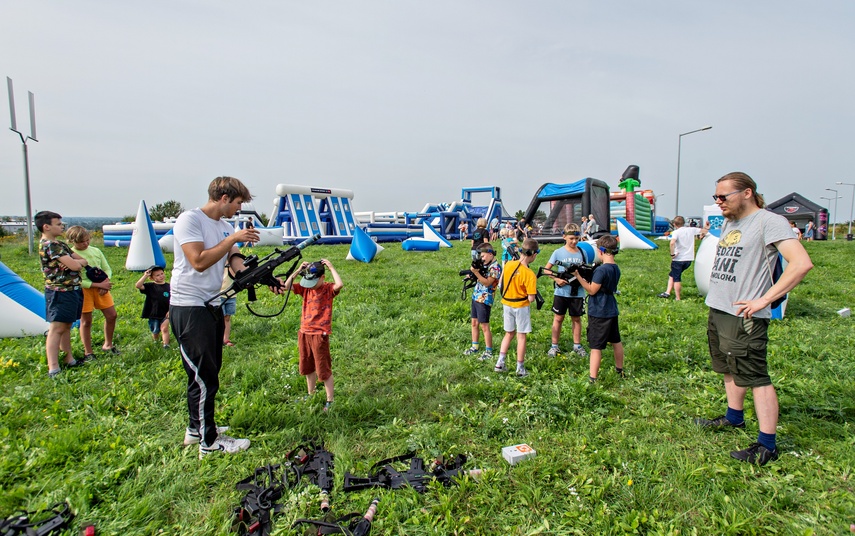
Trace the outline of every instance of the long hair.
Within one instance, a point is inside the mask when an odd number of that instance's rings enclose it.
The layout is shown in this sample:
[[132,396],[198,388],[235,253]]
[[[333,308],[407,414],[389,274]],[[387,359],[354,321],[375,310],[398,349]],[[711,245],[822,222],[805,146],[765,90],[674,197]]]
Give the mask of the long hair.
[[725,181],[732,181],[738,190],[750,189],[755,202],[758,208],[765,208],[765,202],[763,196],[757,192],[757,186],[755,181],[748,175],[742,172],[731,172],[718,179],[717,183]]

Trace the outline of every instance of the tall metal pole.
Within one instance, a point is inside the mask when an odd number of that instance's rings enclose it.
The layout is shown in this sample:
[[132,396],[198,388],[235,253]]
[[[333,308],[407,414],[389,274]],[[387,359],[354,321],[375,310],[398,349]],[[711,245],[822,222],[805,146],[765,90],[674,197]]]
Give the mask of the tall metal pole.
[[25,188],[26,217],[28,240],[28,252],[32,256],[34,248],[34,238],[30,190],[29,170],[27,140],[32,140],[38,142],[36,135],[34,104],[34,93],[28,92],[29,111],[30,121],[30,135],[25,137],[17,128],[14,100],[13,82],[11,78],[7,77],[7,87],[9,99],[10,112],[11,130],[19,135],[23,145]]
[[676,188],[675,205],[675,217],[679,215],[679,195],[680,185],[681,151],[681,147],[682,137],[690,134],[707,130],[711,130],[712,126],[707,126],[694,130],[684,133],[678,135],[678,151],[677,174]]
[[[835,195],[834,200],[835,204],[834,211],[834,216],[838,216],[837,203],[837,199],[842,198],[839,195],[837,190],[829,188],[826,188],[827,191],[832,191]],[[833,223],[833,235],[832,240],[836,240],[836,225],[837,224]]]
[[853,215],[855,207],[855,183],[836,182],[836,184],[841,185],[848,185],[853,187],[853,193],[852,200],[850,208],[850,215],[848,231],[847,237],[847,241],[851,241],[853,239],[852,232],[852,225]]

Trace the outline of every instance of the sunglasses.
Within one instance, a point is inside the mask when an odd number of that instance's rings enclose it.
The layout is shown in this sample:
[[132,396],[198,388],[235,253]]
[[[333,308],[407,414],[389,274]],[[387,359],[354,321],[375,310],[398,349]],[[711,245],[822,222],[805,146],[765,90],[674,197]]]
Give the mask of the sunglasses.
[[745,191],[745,189],[741,189],[743,190],[734,191],[727,194],[721,195],[713,195],[712,197],[714,201],[725,202],[729,196]]

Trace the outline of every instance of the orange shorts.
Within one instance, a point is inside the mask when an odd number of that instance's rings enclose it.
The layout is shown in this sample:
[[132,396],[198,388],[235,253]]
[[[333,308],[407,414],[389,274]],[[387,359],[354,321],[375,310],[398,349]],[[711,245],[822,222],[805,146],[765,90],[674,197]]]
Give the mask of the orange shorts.
[[330,378],[332,374],[331,367],[331,356],[329,346],[329,334],[305,334],[301,332],[298,335],[299,361],[299,373],[305,376],[317,371],[318,377],[321,381],[325,381]]
[[94,288],[83,288],[83,313],[92,313],[95,309],[102,310],[114,306],[114,300],[109,290],[105,295],[100,295],[100,289]]

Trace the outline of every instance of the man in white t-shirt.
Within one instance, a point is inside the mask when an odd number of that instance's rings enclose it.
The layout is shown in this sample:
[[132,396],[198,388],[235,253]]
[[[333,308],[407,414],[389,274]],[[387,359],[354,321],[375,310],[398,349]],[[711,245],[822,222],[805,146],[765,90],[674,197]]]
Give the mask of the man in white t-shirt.
[[219,307],[207,308],[205,302],[220,293],[226,265],[236,272],[245,268],[236,243],[241,242],[258,242],[259,232],[250,227],[236,231],[224,218],[232,217],[241,207],[242,202],[251,200],[252,196],[244,184],[232,177],[218,177],[211,182],[208,189],[209,199],[203,207],[183,212],[178,218],[173,230],[176,244],[172,274],[169,318],[172,330],[178,342],[187,378],[187,393],[189,421],[184,440],[185,446],[199,443],[199,459],[212,452],[236,453],[247,449],[251,443],[246,439],[236,439],[222,434],[228,427],[217,427],[214,420],[215,399],[219,386],[219,372],[221,368],[224,330],[223,312]]
[[673,288],[676,300],[681,300],[681,274],[689,268],[694,259],[694,242],[697,237],[703,239],[709,228],[709,222],[701,229],[697,227],[685,227],[685,218],[678,215],[672,222],[675,229],[672,233],[670,243],[671,263],[669,277],[666,291],[657,296],[668,299]]

